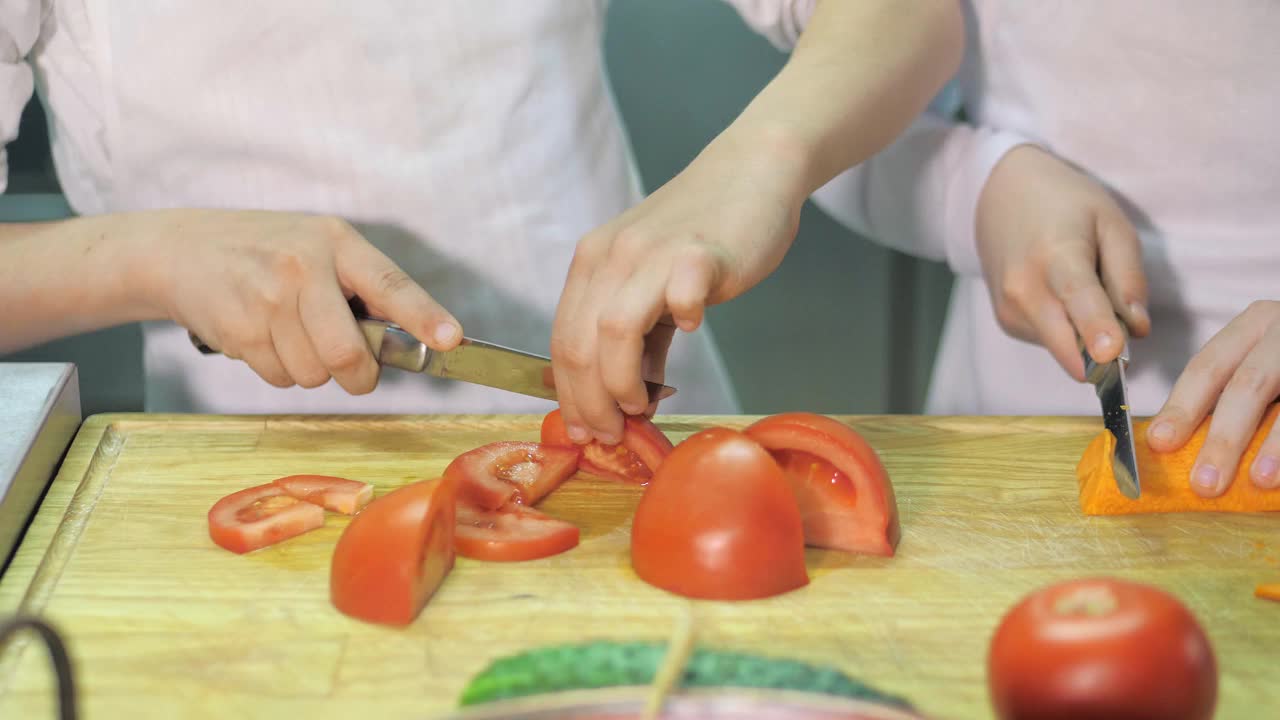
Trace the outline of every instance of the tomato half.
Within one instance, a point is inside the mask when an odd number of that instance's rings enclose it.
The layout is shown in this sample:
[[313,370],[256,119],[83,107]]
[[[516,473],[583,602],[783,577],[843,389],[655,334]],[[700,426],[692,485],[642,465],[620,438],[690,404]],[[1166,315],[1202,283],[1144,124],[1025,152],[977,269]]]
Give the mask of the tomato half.
[[[582,447],[580,469],[594,475],[642,484],[648,482],[665,457],[672,452],[673,445],[663,432],[646,417],[640,415],[625,417],[624,435],[617,445],[606,445],[594,441]],[[560,446],[576,446],[569,437],[560,410],[556,408],[545,416],[541,428],[542,444]]]
[[454,478],[459,488],[460,497],[484,509],[497,509],[510,501],[533,506],[577,471],[581,452],[579,448],[554,446],[531,442],[504,441],[487,444],[462,454],[455,458],[445,470],[445,476]]
[[992,639],[988,659],[988,687],[996,715],[1003,720],[1029,720],[1073,718],[1143,718],[1149,720],[1206,720],[1212,717],[1217,698],[1218,675],[1214,654],[1207,637],[1193,615],[1172,594],[1148,585],[1110,578],[1084,578],[1054,584],[1032,592],[1006,613]]
[[456,487],[449,478],[436,478],[406,485],[374,500],[353,518],[340,537],[333,553],[330,576],[331,601],[338,610],[351,617],[374,623],[402,626],[412,623],[455,565],[455,519]]
[[319,505],[331,511],[350,515],[354,514],[371,501],[374,489],[372,484],[337,477],[318,475],[294,475],[275,479],[273,483],[295,498]]
[[317,505],[292,497],[276,484],[266,484],[238,491],[222,498],[213,505],[208,513],[209,536],[217,545],[233,552],[241,554],[273,544],[323,526],[325,518],[324,509]]
[[786,474],[795,492],[804,524],[806,543],[812,546],[882,556],[894,556],[901,532],[894,490],[887,472],[875,451],[860,434],[845,424],[825,416],[811,413],[794,412],[775,415],[759,420],[743,432],[771,452]]
[[759,598],[787,592],[807,584],[802,523],[795,496],[786,477],[766,450],[742,433],[717,426],[697,433],[682,442],[662,463],[639,502],[632,525],[631,560],[636,573],[647,583],[692,598],[730,600]]
[[579,527],[527,506],[511,503],[495,510],[484,509],[463,501],[458,503],[456,537],[458,553],[467,558],[490,561],[523,561],[552,556],[569,550],[578,545],[580,537]]

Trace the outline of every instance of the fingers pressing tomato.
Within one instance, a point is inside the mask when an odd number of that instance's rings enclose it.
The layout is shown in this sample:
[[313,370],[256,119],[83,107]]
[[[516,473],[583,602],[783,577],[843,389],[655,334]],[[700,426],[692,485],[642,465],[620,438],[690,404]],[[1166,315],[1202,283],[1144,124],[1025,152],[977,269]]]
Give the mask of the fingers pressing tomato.
[[[621,439],[617,444],[606,445],[595,440],[583,446],[580,466],[583,471],[602,477],[617,479],[625,482],[646,483],[673,448],[672,443],[650,419],[642,415],[626,416],[624,425],[625,429]],[[576,447],[567,430],[561,410],[555,409],[545,416],[541,428],[541,440],[544,445]]]

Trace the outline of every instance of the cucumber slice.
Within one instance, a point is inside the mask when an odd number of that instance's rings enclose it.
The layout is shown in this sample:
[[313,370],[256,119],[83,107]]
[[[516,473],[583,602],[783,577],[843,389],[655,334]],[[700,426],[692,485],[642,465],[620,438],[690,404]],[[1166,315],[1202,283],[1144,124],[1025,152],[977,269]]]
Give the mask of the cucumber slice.
[[[464,706],[511,698],[573,690],[620,686],[639,686],[651,683],[664,657],[667,644],[658,642],[600,642],[545,647],[498,659],[472,679],[462,693],[460,704]],[[692,653],[676,686],[687,688],[736,687],[800,691],[858,699],[908,710],[914,709],[906,700],[881,692],[832,667],[812,665],[794,660],[699,648]]]

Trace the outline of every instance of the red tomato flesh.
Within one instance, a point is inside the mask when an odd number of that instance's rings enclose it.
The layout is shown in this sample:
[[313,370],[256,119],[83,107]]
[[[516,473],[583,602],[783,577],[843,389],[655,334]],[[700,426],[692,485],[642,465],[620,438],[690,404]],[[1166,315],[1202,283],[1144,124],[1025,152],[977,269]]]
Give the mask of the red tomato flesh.
[[1210,720],[1216,706],[1218,679],[1216,662],[1210,642],[1195,618],[1173,595],[1149,585],[1109,578],[1083,578],[1050,585],[1028,594],[1004,616],[993,636],[988,655],[988,686],[996,716],[1002,720],[1056,720],[1070,718],[1142,718],[1148,720]]
[[831,418],[811,413],[794,412],[778,414],[759,420],[743,432],[770,451],[785,473],[795,493],[803,520],[806,543],[811,546],[879,556],[892,556],[902,535],[893,486],[887,472],[873,448],[852,428]]
[[744,600],[776,595],[807,585],[802,520],[795,496],[785,475],[766,450],[741,432],[718,427],[701,431],[687,438],[665,459],[642,496],[634,516],[631,538],[631,564],[640,578],[657,587],[688,597],[719,600]]
[[[672,452],[673,445],[663,432],[645,416],[626,416],[623,437],[617,445],[605,445],[593,440],[582,448],[580,469],[596,476],[643,484],[648,482],[665,457]],[[552,410],[544,419],[541,428],[541,440],[544,445],[575,447],[567,432],[560,409]]]
[[369,503],[373,496],[373,485],[343,478],[319,475],[293,475],[276,479],[273,483],[295,498],[318,505],[335,512],[352,515]]
[[241,554],[277,543],[323,526],[325,517],[323,507],[290,496],[276,484],[267,484],[241,490],[224,497],[214,504],[208,513],[209,536],[217,545],[233,552]]
[[453,481],[447,478],[436,478],[406,485],[372,501],[352,519],[340,537],[333,553],[330,576],[330,594],[333,605],[344,614],[367,622],[398,626],[412,624],[455,565],[455,545],[454,532],[457,491]]
[[484,445],[456,457],[445,470],[444,475],[453,478],[459,487],[460,497],[483,509],[496,509],[509,502],[533,506],[560,485],[577,471],[581,452],[577,447],[550,446],[532,442],[503,441]]
[[574,525],[527,506],[511,503],[495,510],[482,508],[462,500],[457,507],[456,543],[459,555],[473,559],[491,561],[523,561],[552,556],[567,551],[578,545],[580,537],[579,529]]

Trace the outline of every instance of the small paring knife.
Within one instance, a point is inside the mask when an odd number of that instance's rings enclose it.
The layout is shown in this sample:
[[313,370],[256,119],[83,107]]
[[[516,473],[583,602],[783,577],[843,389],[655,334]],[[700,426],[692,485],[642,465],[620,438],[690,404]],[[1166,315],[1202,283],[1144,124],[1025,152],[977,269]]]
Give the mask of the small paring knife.
[[[382,366],[444,378],[459,380],[553,401],[558,400],[549,358],[479,340],[464,337],[456,348],[446,352],[436,352],[394,323],[369,316],[363,312],[363,306],[356,301],[351,306],[357,322],[378,362]],[[650,403],[675,395],[676,388],[646,380]],[[193,333],[189,333],[190,341],[203,354],[220,354]]]
[[1125,335],[1121,352],[1113,361],[1102,364],[1096,363],[1089,354],[1082,338],[1077,337],[1084,363],[1086,380],[1094,386],[1100,402],[1105,427],[1116,439],[1111,462],[1118,489],[1127,497],[1137,500],[1140,496],[1141,487],[1133,438],[1133,430],[1125,374],[1129,360],[1128,328],[1121,319],[1120,325]]

